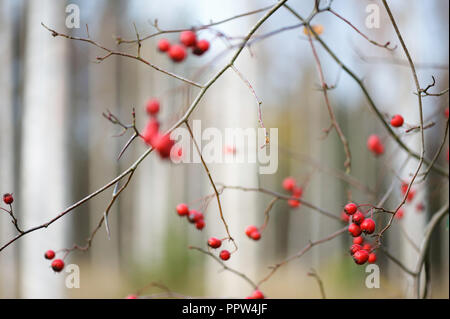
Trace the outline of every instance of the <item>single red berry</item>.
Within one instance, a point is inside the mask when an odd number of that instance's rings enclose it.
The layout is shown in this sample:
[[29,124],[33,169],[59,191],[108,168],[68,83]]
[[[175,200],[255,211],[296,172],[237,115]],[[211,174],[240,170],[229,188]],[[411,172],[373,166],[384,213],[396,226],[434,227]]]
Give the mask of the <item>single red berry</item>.
[[205,226],[206,225],[204,220],[202,219],[200,220],[198,220],[195,224],[195,225],[198,230],[202,230]]
[[375,263],[377,259],[377,257],[375,253],[370,253],[368,258],[368,262],[372,264],[373,263]]
[[179,216],[187,216],[189,213],[189,209],[187,205],[183,203],[176,205],[176,210]]
[[176,44],[171,46],[168,52],[169,57],[173,60],[173,61],[178,63],[183,61],[186,57],[187,53],[186,52],[185,46]]
[[44,256],[45,258],[50,260],[54,258],[55,256],[55,252],[53,250],[49,250],[45,252]]
[[259,290],[256,290],[252,293],[251,298],[252,299],[264,299],[265,297],[263,293]]
[[189,222],[194,223],[198,222],[198,221],[203,219],[204,217],[202,213],[198,211],[194,210],[190,210],[187,218]]
[[360,225],[362,231],[368,234],[372,234],[375,230],[376,225],[373,219],[369,218],[366,218]]
[[225,261],[229,259],[230,257],[230,252],[227,250],[222,250],[219,255],[221,259]]
[[448,107],[444,110],[444,114],[446,118],[449,118],[449,108]]
[[252,236],[251,235],[251,233],[255,232],[253,231],[258,231],[258,228],[257,227],[253,225],[250,225],[246,227],[245,232],[248,237]]
[[362,231],[359,225],[353,223],[349,225],[348,230],[350,234],[354,237],[357,237],[361,235]]
[[254,231],[250,234],[250,238],[256,241],[258,241],[261,237],[261,233],[257,230]]
[[367,243],[363,245],[362,248],[362,249],[368,251],[366,252],[370,252],[372,249],[372,245],[369,243]]
[[150,119],[145,127],[142,135],[144,140],[147,145],[153,146],[156,138],[159,134],[158,135],[159,127],[159,123],[157,119],[155,118],[150,118]]
[[193,49],[192,53],[199,56],[203,54],[208,50],[210,45],[208,41],[206,40],[201,40],[197,41],[194,48]]
[[51,265],[52,269],[56,272],[59,272],[63,270],[64,266],[64,261],[60,259],[56,259],[52,261]]
[[163,134],[158,134],[154,139],[153,146],[158,152],[161,158],[165,159],[170,157],[171,150],[175,143],[170,137],[170,134],[166,134],[162,135]]
[[397,127],[401,127],[403,125],[404,121],[403,117],[401,115],[397,114],[398,115],[394,115],[390,122],[392,126]]
[[358,251],[362,249],[362,246],[358,244],[353,244],[350,249],[350,254],[353,255]]
[[373,134],[374,135],[370,135],[367,141],[367,145],[368,149],[376,155],[380,155],[384,153],[384,147],[380,139],[377,135]]
[[291,199],[292,200],[288,200],[288,205],[292,207],[293,208],[298,208],[300,206],[300,202],[299,200]]
[[410,190],[407,196],[407,201],[410,202],[414,199],[416,192],[414,189],[410,189]]
[[358,236],[358,237],[353,238],[353,243],[356,244],[360,245],[364,242],[364,238],[362,236]]
[[296,198],[298,198],[302,197],[303,191],[304,190],[300,187],[295,186],[292,192],[292,196]]
[[213,237],[212,237],[208,239],[208,244],[210,247],[215,249],[220,247],[222,242],[221,241],[220,239]]
[[356,212],[358,207],[357,206],[355,203],[347,203],[349,204],[345,205],[344,209],[345,211],[348,215],[352,215]]
[[170,48],[170,42],[166,39],[164,38],[159,40],[157,46],[158,44],[158,50],[162,52],[167,52]]
[[287,191],[293,192],[295,185],[296,187],[296,180],[292,177],[288,177],[284,179],[282,183],[282,187]]
[[13,194],[7,193],[3,195],[3,200],[5,204],[9,205],[13,203],[14,199],[12,195]]
[[341,220],[347,223],[349,222],[350,218],[350,216],[344,211],[342,211],[341,214]]
[[365,263],[368,259],[369,258],[369,254],[366,250],[360,249],[362,250],[357,251],[353,256],[354,261],[359,265],[361,265]]
[[155,115],[159,112],[160,108],[160,104],[158,99],[153,98],[149,100],[148,101],[146,105],[146,112],[150,115]]
[[134,294],[132,294],[128,295],[125,299],[137,299],[138,297],[138,296]]
[[408,190],[409,184],[406,182],[402,182],[401,187],[401,191],[403,195],[406,194],[407,190]]
[[191,31],[184,31],[180,33],[180,42],[186,46],[188,47],[193,46],[196,44],[196,36],[195,32]]
[[363,213],[359,211],[358,211],[353,215],[352,216],[352,221],[357,224],[359,225],[363,222],[365,218]]
[[422,212],[425,208],[424,204],[423,203],[419,203],[416,205],[416,209],[418,212]]
[[404,210],[405,209],[401,208],[396,212],[395,217],[395,218],[399,220],[403,218],[404,216]]

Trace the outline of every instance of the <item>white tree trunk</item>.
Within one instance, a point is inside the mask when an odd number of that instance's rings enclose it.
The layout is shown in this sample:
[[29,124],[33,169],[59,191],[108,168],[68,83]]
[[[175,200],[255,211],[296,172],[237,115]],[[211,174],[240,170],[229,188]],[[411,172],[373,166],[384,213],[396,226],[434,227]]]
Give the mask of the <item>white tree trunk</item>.
[[[19,191],[22,223],[26,228],[44,223],[62,211],[67,204],[66,200],[69,188],[67,166],[69,160],[66,156],[67,120],[66,116],[67,102],[67,40],[52,37],[50,33],[39,24],[43,22],[59,30],[65,30],[64,22],[65,18],[63,2],[56,2],[48,0],[29,1],[26,43],[24,97],[22,148],[22,173]],[[56,276],[51,269],[48,261],[43,258],[43,254],[46,249],[60,249],[67,245],[68,228],[63,219],[46,229],[38,231],[23,238],[21,244],[21,292],[23,298],[42,298],[63,297],[65,292],[63,273]]]

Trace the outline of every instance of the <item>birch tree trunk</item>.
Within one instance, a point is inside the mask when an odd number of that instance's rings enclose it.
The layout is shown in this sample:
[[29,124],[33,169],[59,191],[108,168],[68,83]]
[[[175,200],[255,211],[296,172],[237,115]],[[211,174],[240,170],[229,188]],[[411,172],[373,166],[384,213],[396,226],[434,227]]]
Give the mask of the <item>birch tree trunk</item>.
[[[65,13],[63,3],[49,0],[28,1],[28,21],[26,38],[24,100],[22,145],[22,175],[20,181],[20,196],[21,218],[25,228],[41,224],[56,216],[68,204],[66,199],[70,188],[67,173],[67,164],[70,159],[66,157],[67,123],[67,43],[65,39],[55,39],[39,23],[44,22],[59,30],[64,30]],[[69,229],[63,219],[48,228],[29,235],[22,239],[20,264],[21,280],[21,296],[25,298],[49,298],[65,296],[63,274],[56,277],[43,257],[45,249],[60,249],[65,247]]]

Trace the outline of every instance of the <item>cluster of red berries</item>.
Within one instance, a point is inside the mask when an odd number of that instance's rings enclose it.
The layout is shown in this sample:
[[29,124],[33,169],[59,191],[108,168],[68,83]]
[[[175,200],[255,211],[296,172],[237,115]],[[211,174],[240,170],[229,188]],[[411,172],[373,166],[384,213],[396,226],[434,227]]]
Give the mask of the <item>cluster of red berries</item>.
[[7,205],[11,205],[13,203],[14,199],[12,195],[13,194],[7,193],[3,195],[3,202]]
[[53,259],[55,258],[56,253],[52,250],[49,250],[45,252],[44,257],[49,260],[53,260],[51,264],[52,269],[56,272],[60,272],[63,270],[64,266],[65,265],[63,260],[62,259]]
[[367,141],[367,147],[372,153],[376,155],[376,156],[381,155],[384,153],[384,146],[380,139],[378,135],[374,134],[373,134],[371,135],[370,135]]
[[[215,237],[210,237],[208,240],[208,246],[214,249],[221,247],[222,243],[223,242],[219,239]],[[231,253],[227,250],[221,250],[219,254],[220,259],[224,260],[225,261],[229,259],[231,255]]]
[[353,236],[353,244],[350,249],[350,252],[356,264],[361,265],[367,262],[372,263],[376,262],[376,254],[372,251],[372,247],[370,243],[363,244],[365,239],[361,234],[372,234],[375,230],[376,226],[374,220],[370,218],[366,218],[362,212],[358,210],[358,206],[354,203],[348,203],[344,208],[344,212],[348,215],[348,219],[350,222],[350,216],[352,221],[348,228],[349,233]]
[[160,39],[158,42],[158,50],[161,52],[166,52],[173,61],[178,63],[183,61],[187,56],[187,48],[191,48],[194,55],[200,56],[204,54],[208,50],[210,45],[207,40],[197,40],[196,32],[192,31],[182,31],[179,38],[180,42],[179,44],[172,44],[166,39]]
[[247,226],[245,230],[246,235],[251,239],[257,241],[261,238],[261,234],[259,230],[256,226],[250,225],[251,226]]
[[153,147],[159,154],[161,158],[166,159],[170,157],[171,151],[175,143],[170,137],[170,134],[166,134],[160,133],[160,124],[157,118],[160,108],[160,102],[156,99],[150,99],[147,103],[146,107],[146,111],[150,117],[150,118],[143,132],[142,137],[145,142],[149,145]]
[[403,126],[404,120],[404,119],[401,115],[397,114],[392,117],[390,122],[393,127],[399,127]]
[[282,183],[282,187],[287,191],[289,191],[294,199],[289,199],[288,202],[289,206],[293,208],[298,208],[301,204],[299,200],[301,197],[303,193],[303,189],[301,187],[297,186],[297,184],[296,180],[292,177],[288,177],[284,179]]
[[186,204],[182,203],[177,205],[176,210],[178,215],[182,217],[186,216],[188,221],[193,224],[195,224],[195,225],[198,230],[202,230],[205,226],[204,215],[200,212],[196,210],[192,209],[193,210],[189,210],[189,208]]
[[265,299],[265,298],[264,294],[259,290],[257,289],[255,290],[254,290],[251,296],[246,297],[246,299]]

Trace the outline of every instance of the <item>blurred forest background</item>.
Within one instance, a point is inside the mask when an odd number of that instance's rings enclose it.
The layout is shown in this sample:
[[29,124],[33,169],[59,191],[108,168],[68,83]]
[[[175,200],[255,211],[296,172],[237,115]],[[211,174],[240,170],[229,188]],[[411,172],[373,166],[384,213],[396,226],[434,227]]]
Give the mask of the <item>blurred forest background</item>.
[[[146,124],[145,103],[151,96],[161,99],[163,127],[168,127],[177,120],[198,91],[137,61],[120,57],[111,57],[100,63],[92,63],[103,52],[87,44],[54,37],[41,26],[41,21],[57,31],[85,37],[87,23],[91,38],[110,48],[136,53],[134,46],[115,44],[114,37],[135,38],[134,22],[142,36],[154,31],[149,21],[157,20],[163,29],[183,28],[205,24],[273,4],[267,0],[199,0],[195,1],[155,0],[83,0],[61,1],[39,0],[0,0],[0,193],[13,192],[15,211],[23,228],[41,224],[55,216],[65,208],[108,182],[129,166],[147,147],[138,140],[118,162],[115,158],[129,136],[113,138],[121,130],[104,119],[101,113],[109,109],[126,122],[131,121],[131,108],[136,107],[139,128]],[[151,282],[161,282],[175,292],[190,296],[245,297],[253,290],[242,278],[224,270],[208,256],[186,249],[190,245],[203,246],[209,236],[225,237],[215,201],[208,208],[205,228],[201,233],[176,215],[175,207],[178,202],[193,202],[213,192],[200,164],[176,165],[161,161],[154,153],[142,163],[128,188],[113,208],[110,218],[111,240],[102,227],[89,252],[73,252],[65,262],[79,264],[81,271],[81,288],[65,289],[65,273],[54,274],[43,254],[45,250],[71,247],[74,243],[83,244],[98,221],[111,197],[110,190],[80,207],[47,229],[27,235],[0,253],[0,298],[122,298]],[[395,178],[391,168],[407,179],[418,163],[412,159],[405,166],[406,153],[388,138],[356,83],[317,45],[327,82],[338,85],[329,96],[353,153],[352,178],[371,190],[371,195],[337,177],[343,174],[344,152],[335,131],[323,140],[323,129],[330,125],[310,45],[300,28],[278,34],[256,43],[238,58],[236,65],[252,84],[261,100],[265,125],[279,129],[279,168],[275,175],[259,175],[256,164],[210,164],[215,181],[231,185],[258,186],[280,191],[282,178],[292,175],[302,182],[309,180],[303,199],[338,215],[350,194],[357,203],[374,203],[382,197]],[[261,194],[228,190],[222,197],[225,215],[240,249],[227,263],[256,280],[263,278],[270,266],[302,249],[310,241],[324,237],[343,226],[305,207],[292,211],[284,201],[275,205],[268,228],[259,242],[250,241],[243,232],[248,224],[263,224],[263,212],[271,198]],[[381,288],[366,289],[364,267],[356,266],[347,252],[352,239],[344,235],[313,249],[303,257],[282,268],[261,288],[269,298],[321,298],[317,282],[306,274],[313,268],[321,276],[327,296],[333,298],[402,298],[412,296],[412,279],[380,252]],[[401,113],[411,125],[418,124],[417,102],[410,69],[395,61],[405,58],[400,48],[392,53],[369,43],[332,14],[323,13],[313,21],[324,26],[323,38],[334,51],[365,83],[378,106],[387,114]],[[426,85],[434,74],[437,80],[436,91],[448,88],[449,2],[444,0],[389,1],[407,45],[418,67],[421,84]],[[427,181],[417,186],[418,194],[413,203],[407,205],[404,219],[395,223],[384,240],[386,249],[409,266],[415,265],[417,254],[410,241],[420,244],[425,223],[448,199],[448,181],[432,173]],[[229,70],[208,92],[190,119],[201,119],[203,128],[258,127],[254,97],[235,73]],[[211,41],[211,50],[201,58],[189,57],[185,63],[176,65],[156,50],[156,38],[143,42],[142,55],[156,65],[204,83],[227,62],[230,54],[223,55],[202,72],[197,72],[216,58],[227,46],[210,30],[202,30],[201,36]],[[335,0],[332,7],[378,42],[399,44],[380,1]],[[449,297],[449,269],[448,224],[447,219],[432,238],[432,297]],[[435,154],[443,135],[446,123],[441,114],[449,104],[448,95],[424,98],[425,118],[437,123],[426,132],[427,154]],[[231,21],[213,28],[231,36],[244,36],[262,13]],[[299,22],[282,7],[256,33],[262,34]],[[386,154],[377,160],[366,150],[366,138],[373,133],[378,133],[386,140]],[[78,4],[81,15],[81,29],[69,29],[64,25],[68,3]],[[381,19],[380,29],[365,28],[366,6],[372,3],[379,4]],[[0,216],[0,244],[16,235],[7,214]],[[305,17],[312,10],[313,1],[288,1]],[[410,147],[419,150],[419,133],[401,137]],[[385,206],[393,208],[401,198],[399,183]],[[446,146],[438,164],[446,165]],[[154,287],[145,294],[161,292]],[[422,212],[416,208],[420,202],[425,207]],[[166,36],[175,42],[177,34]]]

